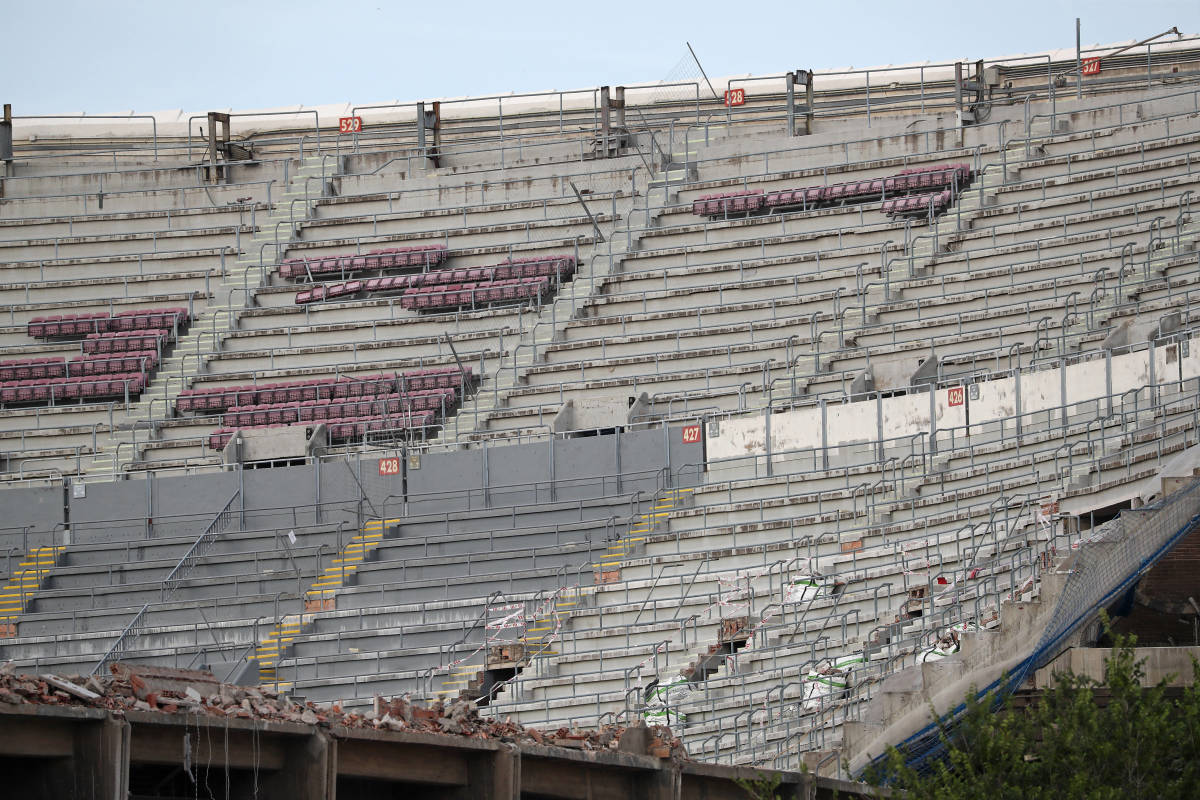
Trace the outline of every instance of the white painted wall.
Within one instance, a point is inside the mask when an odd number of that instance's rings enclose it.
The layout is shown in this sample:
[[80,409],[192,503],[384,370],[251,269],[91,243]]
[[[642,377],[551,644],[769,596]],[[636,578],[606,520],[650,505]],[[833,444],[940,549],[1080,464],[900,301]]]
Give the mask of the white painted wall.
[[[933,426],[929,392],[825,405],[824,428],[820,404],[771,415],[770,424],[770,450],[777,465],[794,459],[786,454],[828,447],[831,458],[847,446],[924,434],[936,427],[939,440],[961,434],[968,421],[973,426],[1011,419],[1020,411],[1022,416],[1038,412],[1056,412],[1066,403],[1068,415],[1082,413],[1090,403],[1110,393],[1117,395],[1148,386],[1151,379],[1150,359],[1154,359],[1154,379],[1157,383],[1200,378],[1200,337],[1180,345],[1171,344],[1121,354],[1108,359],[1102,356],[1064,367],[1040,367],[1023,370],[1020,375],[977,382],[974,400],[970,388],[961,386],[962,404],[951,405],[952,389],[937,389],[933,401]],[[766,416],[761,412],[721,419],[714,434],[713,425],[705,428],[708,462],[767,454]]]

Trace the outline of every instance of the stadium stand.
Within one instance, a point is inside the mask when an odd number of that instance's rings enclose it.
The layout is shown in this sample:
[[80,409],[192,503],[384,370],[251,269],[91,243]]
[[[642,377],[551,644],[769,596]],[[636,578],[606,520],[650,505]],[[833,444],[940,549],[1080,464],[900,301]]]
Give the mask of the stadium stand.
[[665,721],[698,760],[839,774],[845,756],[859,770],[881,742],[920,732],[879,714],[905,672],[1004,637],[1040,659],[1060,644],[1026,628],[1025,606],[1060,602],[1067,560],[1106,550],[1144,506],[1173,519],[1164,471],[1200,453],[1200,323],[1190,301],[1200,278],[1193,196],[1200,188],[1197,40],[1191,36],[1106,60],[1104,77],[1071,96],[1054,81],[1074,65],[1074,53],[983,62],[974,79],[988,96],[960,106],[952,64],[874,72],[814,76],[814,107],[795,104],[796,76],[764,78],[743,109],[701,99],[701,86],[623,92],[620,107],[557,95],[561,110],[443,111],[437,141],[403,109],[383,108],[361,136],[263,123],[247,129],[245,160],[194,153],[189,137],[136,145],[99,157],[44,151],[17,129],[17,174],[4,178],[0,241],[7,319],[0,331],[0,494],[9,527],[1,528],[0,654],[24,670],[96,673],[115,661],[212,670],[317,702],[365,709],[380,695],[474,700],[485,716],[552,728]]

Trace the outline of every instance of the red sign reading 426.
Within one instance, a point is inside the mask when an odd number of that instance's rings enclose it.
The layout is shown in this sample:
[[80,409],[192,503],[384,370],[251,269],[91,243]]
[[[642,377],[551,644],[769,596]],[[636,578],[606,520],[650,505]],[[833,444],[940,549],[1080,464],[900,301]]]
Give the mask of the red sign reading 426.
[[948,405],[952,407],[963,405],[965,392],[963,387],[953,387],[948,390]]

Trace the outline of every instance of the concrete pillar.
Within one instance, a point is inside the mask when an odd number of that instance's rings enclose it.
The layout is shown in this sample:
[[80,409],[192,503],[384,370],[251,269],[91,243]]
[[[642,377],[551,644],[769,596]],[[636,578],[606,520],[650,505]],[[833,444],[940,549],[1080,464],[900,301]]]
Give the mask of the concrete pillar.
[[682,776],[678,766],[669,761],[665,761],[659,769],[652,772],[647,772],[639,783],[639,790],[637,797],[647,800],[682,800]]
[[335,797],[336,779],[335,761],[331,755],[331,738],[315,729],[308,736],[287,737],[282,769],[260,773],[263,796],[286,798],[290,800],[329,800]]
[[[0,119],[0,166],[0,179],[8,176],[13,160],[11,103],[3,105],[3,115]],[[0,180],[0,197],[3,197],[3,182]]]
[[600,135],[601,148],[605,154],[610,150],[611,125],[610,112],[611,108],[610,97],[610,87],[604,85],[600,90],[600,122],[601,126]]
[[497,751],[492,759],[489,780],[479,787],[482,791],[476,796],[492,800],[520,800],[521,772],[521,752],[515,745],[507,745],[502,749]]
[[125,800],[128,794],[130,728],[126,721],[113,718],[108,718],[95,724],[76,727],[74,739],[74,793],[70,796],[78,798],[94,798],[98,800]]
[[130,724],[92,709],[70,709],[65,713],[56,708],[53,713],[39,714],[41,707],[23,706],[20,713],[13,713],[0,720],[0,756],[9,764],[21,766],[6,771],[0,796],[18,798],[31,797],[78,798],[82,800],[124,800],[128,796],[130,740]]

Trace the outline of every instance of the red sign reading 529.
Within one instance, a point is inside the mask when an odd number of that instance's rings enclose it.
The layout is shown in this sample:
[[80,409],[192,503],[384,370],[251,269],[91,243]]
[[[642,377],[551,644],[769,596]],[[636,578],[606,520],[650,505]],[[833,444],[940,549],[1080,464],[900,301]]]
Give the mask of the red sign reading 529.
[[339,118],[339,133],[356,133],[362,131],[362,118],[357,115],[352,117],[345,117]]

